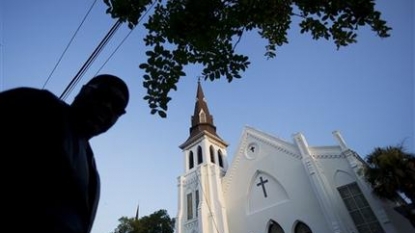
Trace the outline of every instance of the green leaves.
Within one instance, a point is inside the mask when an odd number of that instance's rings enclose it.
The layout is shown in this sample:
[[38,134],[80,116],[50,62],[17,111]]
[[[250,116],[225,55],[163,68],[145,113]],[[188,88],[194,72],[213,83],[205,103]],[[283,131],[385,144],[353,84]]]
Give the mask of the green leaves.
[[123,22],[127,22],[129,27],[132,29],[134,27],[138,24],[138,20],[141,16],[143,12],[147,10],[147,8],[154,0],[103,0],[108,7],[106,13],[110,14],[112,18],[117,18]]
[[405,194],[413,202],[415,202],[415,155],[405,152],[401,146],[395,147],[375,148],[373,152],[368,155],[366,159],[368,165],[364,170],[364,177],[372,186],[375,194],[380,197],[395,200],[398,196],[398,192]]
[[203,68],[202,75],[204,79],[215,80],[224,77],[230,82],[236,78],[241,78],[241,73],[247,69],[250,63],[248,56],[236,53],[236,48],[244,32],[254,30],[258,31],[260,37],[267,40],[265,57],[270,58],[275,58],[277,48],[288,42],[287,33],[294,17],[299,17],[300,33],[310,33],[315,40],[321,39],[332,40],[338,49],[357,42],[357,31],[360,27],[369,26],[380,37],[388,37],[391,29],[381,17],[381,13],[374,9],[375,4],[374,0],[263,0],[169,0],[165,1],[157,0],[103,0],[108,6],[107,13],[123,22],[128,22],[130,29],[138,25],[138,19],[155,3],[154,10],[144,25],[147,32],[143,42],[150,48],[146,53],[147,61],[138,66],[145,71],[143,86],[148,91],[144,98],[148,103],[152,114],[157,114],[162,118],[166,117],[167,107],[170,100],[169,94],[170,90],[177,90],[177,84],[180,78],[186,75],[183,71],[183,67],[189,64],[201,64]]
[[119,220],[119,224],[115,230],[111,233],[147,233],[151,232],[166,233],[174,233],[174,228],[175,220],[170,218],[166,210],[161,209],[147,216],[138,219],[134,218],[121,217]]
[[301,1],[297,1],[300,12],[298,15],[301,15],[304,19],[300,22],[301,33],[309,32],[315,40],[322,38],[332,39],[338,48],[357,42],[357,30],[361,27],[367,25],[371,26],[372,30],[376,31],[379,37],[388,37],[391,28],[386,25],[386,21],[380,19],[381,13],[374,10],[374,0],[362,0],[344,1],[340,0],[324,1],[323,0],[312,2],[303,0]]

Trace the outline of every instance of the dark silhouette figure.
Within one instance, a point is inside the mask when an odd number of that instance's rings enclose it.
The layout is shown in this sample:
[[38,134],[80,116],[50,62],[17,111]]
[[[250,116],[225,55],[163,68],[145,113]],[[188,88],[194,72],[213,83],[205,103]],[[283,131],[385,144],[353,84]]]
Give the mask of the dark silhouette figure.
[[3,228],[14,232],[37,233],[87,233],[91,231],[95,216],[99,199],[100,183],[92,149],[89,143],[91,138],[105,132],[112,127],[120,116],[124,114],[129,98],[129,93],[126,84],[119,78],[112,75],[104,74],[92,78],[81,90],[70,105],[61,100],[49,91],[25,87],[8,90],[0,93],[0,116],[1,184],[2,202],[1,207]]

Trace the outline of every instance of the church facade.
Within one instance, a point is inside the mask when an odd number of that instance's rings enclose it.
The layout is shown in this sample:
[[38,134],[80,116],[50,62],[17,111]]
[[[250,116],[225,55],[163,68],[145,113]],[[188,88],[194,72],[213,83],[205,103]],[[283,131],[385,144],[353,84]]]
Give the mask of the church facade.
[[371,193],[371,189],[365,182],[359,172],[364,163],[358,155],[348,147],[338,130],[332,133],[337,144],[326,146],[309,146],[305,137],[300,133],[293,135],[292,142],[288,142],[251,127],[244,128],[232,162],[227,161],[227,143],[218,135],[199,81],[197,91],[194,113],[191,119],[190,136],[180,147],[183,151],[184,173],[178,177],[178,210],[175,229],[176,233],[407,233],[414,232],[414,228],[395,210],[393,204],[379,199]]

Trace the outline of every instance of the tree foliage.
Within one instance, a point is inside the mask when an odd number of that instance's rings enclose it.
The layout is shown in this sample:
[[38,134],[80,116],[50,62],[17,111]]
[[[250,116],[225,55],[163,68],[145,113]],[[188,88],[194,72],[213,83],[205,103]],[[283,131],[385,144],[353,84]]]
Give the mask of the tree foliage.
[[338,48],[357,42],[357,32],[360,27],[368,26],[380,37],[388,37],[391,29],[381,17],[381,13],[375,9],[375,0],[233,0],[104,0],[108,7],[107,11],[112,17],[128,23],[129,28],[134,28],[139,22],[140,17],[152,7],[152,12],[144,26],[147,32],[143,42],[150,48],[146,53],[148,60],[138,66],[145,71],[143,85],[147,90],[147,95],[143,98],[148,101],[152,114],[158,113],[162,117],[166,117],[168,103],[171,99],[168,95],[171,90],[177,90],[177,84],[180,78],[185,75],[183,68],[189,64],[200,64],[204,67],[202,73],[203,78],[213,80],[224,77],[230,82],[236,78],[241,78],[241,73],[247,69],[250,63],[246,55],[238,54],[235,50],[243,34],[249,31],[257,31],[259,36],[267,41],[265,56],[269,58],[274,58],[278,47],[288,43],[287,33],[290,27],[294,17],[299,18],[300,33],[310,33],[313,39],[321,39],[332,40]]
[[368,165],[365,169],[364,176],[373,188],[374,193],[380,197],[392,200],[398,199],[398,193],[402,193],[414,203],[415,203],[415,159],[414,155],[406,152],[404,150],[401,146],[394,147],[390,146],[391,147],[379,148],[375,148],[373,152],[368,155],[366,159]]
[[[390,146],[383,148],[375,148],[366,158],[367,165],[363,171],[364,177],[368,183],[372,186],[374,194],[381,198],[390,200],[394,202],[400,202],[404,208],[405,213],[404,215],[411,223],[415,228],[415,213],[412,206],[415,206],[415,155],[410,153],[405,152],[402,146],[396,146],[394,147]],[[402,203],[400,194],[402,194],[411,201],[412,204]]]
[[171,219],[168,214],[167,211],[162,209],[155,212],[148,216],[145,216],[141,218],[135,218],[121,217],[119,220],[119,224],[113,233],[174,233],[174,219]]

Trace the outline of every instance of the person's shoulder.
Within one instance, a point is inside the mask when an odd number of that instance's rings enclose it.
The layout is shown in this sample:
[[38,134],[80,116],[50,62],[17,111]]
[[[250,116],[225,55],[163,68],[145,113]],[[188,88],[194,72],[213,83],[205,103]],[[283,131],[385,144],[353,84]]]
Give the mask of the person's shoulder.
[[55,98],[56,96],[48,90],[35,88],[31,87],[19,87],[7,90],[6,90],[0,93],[1,96],[21,96],[21,97],[25,96],[29,96],[36,97],[34,96],[44,97]]
[[17,88],[11,89],[4,91],[0,93],[0,102],[4,104],[5,102],[8,103],[19,103],[23,102],[30,103],[50,103],[48,104],[55,102],[57,103],[62,102],[56,95],[49,91],[44,89],[40,89],[29,87],[19,87]]
[[48,93],[53,94],[49,91],[44,89],[40,89],[31,87],[16,87],[18,88],[14,88],[6,90],[0,93],[3,94],[35,94],[44,95]]

